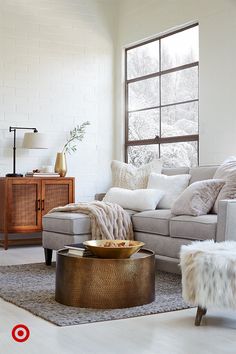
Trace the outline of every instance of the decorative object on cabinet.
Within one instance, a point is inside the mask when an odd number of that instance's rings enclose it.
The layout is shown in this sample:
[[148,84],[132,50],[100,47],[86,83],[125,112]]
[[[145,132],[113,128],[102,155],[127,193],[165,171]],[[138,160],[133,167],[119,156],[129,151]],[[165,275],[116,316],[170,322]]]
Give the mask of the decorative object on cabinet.
[[65,177],[67,172],[67,165],[65,153],[61,152],[60,154],[58,151],[55,164],[55,173],[57,173],[61,176],[59,177]]
[[27,172],[25,175],[25,177],[59,177],[61,176],[57,173],[53,172],[48,173],[44,172]]
[[39,134],[37,129],[36,128],[24,127],[14,127],[10,126],[9,128],[9,132],[13,132],[14,133],[13,152],[13,173],[10,173],[6,174],[6,177],[23,177],[23,175],[18,173],[16,173],[16,131],[19,130],[33,130],[33,133],[25,133],[24,137],[23,146],[24,148],[33,149],[46,149],[48,148],[47,144],[47,140],[45,134],[40,133]]
[[0,208],[0,233],[2,233],[4,237],[0,241],[0,245],[7,249],[9,245],[41,243],[41,235],[37,238],[28,238],[24,235],[20,236],[16,235],[14,240],[8,238],[8,234],[12,233],[16,234],[19,233],[32,233],[42,231],[42,217],[49,212],[52,208],[74,202],[74,177],[62,178],[46,178],[24,177],[16,178],[2,177],[0,180],[0,194],[2,198],[2,202]]
[[71,154],[77,151],[77,144],[78,142],[83,140],[86,132],[86,126],[90,125],[90,121],[85,121],[87,122],[84,122],[80,125],[78,125],[71,130],[68,138],[62,149],[62,151],[57,153],[57,154],[54,171],[60,174],[61,177],[65,177],[67,172],[67,170],[66,153]]

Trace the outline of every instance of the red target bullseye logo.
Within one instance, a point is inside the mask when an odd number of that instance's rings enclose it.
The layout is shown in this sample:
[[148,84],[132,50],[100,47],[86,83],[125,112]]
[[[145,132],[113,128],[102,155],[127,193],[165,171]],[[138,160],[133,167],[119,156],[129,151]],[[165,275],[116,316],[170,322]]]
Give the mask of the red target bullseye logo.
[[12,330],[12,338],[17,342],[23,342],[27,341],[30,335],[30,332],[28,327],[23,324],[19,324],[15,326],[14,326]]

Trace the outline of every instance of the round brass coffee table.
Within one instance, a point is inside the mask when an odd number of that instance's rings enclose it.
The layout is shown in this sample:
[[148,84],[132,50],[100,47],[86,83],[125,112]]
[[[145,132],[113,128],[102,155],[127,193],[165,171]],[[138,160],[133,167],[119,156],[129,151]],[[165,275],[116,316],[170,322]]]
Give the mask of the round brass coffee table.
[[155,297],[155,256],[153,251],[143,249],[127,259],[107,259],[87,257],[80,257],[67,254],[68,250],[61,250],[57,252],[56,283],[56,289],[55,300],[65,305],[100,309],[122,308],[143,305],[154,301]]

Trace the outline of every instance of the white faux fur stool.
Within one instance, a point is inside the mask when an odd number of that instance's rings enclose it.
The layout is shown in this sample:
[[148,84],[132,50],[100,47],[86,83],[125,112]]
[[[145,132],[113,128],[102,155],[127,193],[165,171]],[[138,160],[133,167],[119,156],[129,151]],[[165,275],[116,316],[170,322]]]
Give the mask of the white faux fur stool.
[[180,258],[180,263],[182,274],[182,291],[184,300],[190,304],[198,307],[194,325],[199,326],[201,322],[202,316],[206,314],[207,308],[210,306],[215,306],[221,308],[227,308],[236,309],[236,242],[230,241],[216,243],[212,240],[208,241],[200,241],[194,242],[189,245],[181,247]]

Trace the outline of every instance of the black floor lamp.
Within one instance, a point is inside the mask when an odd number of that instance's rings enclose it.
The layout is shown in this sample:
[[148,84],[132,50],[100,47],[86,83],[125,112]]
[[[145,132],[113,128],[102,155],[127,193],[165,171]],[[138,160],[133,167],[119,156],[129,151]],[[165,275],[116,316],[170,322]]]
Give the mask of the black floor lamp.
[[16,131],[19,130],[31,130],[34,132],[32,133],[25,133],[24,138],[23,147],[31,149],[44,149],[48,148],[46,141],[45,134],[38,133],[38,131],[36,128],[20,127],[13,127],[9,126],[9,132],[13,132],[14,133],[13,154],[13,173],[10,173],[6,174],[6,177],[23,177],[23,175],[18,173],[16,173]]

